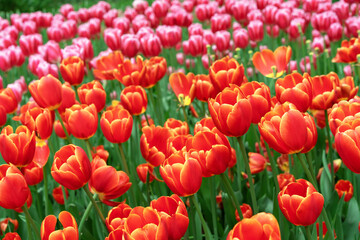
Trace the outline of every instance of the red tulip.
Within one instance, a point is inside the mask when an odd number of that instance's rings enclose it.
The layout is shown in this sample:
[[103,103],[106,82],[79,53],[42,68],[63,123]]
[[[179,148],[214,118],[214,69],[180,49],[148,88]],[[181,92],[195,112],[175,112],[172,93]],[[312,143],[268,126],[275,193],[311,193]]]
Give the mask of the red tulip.
[[344,201],[347,202],[351,199],[354,193],[354,191],[353,186],[351,182],[346,180],[339,180],[335,185],[335,189],[339,196],[339,198],[342,198],[344,194]]
[[94,81],[84,84],[77,89],[78,93],[79,99],[82,104],[86,104],[89,105],[94,104],[96,108],[97,112],[101,112],[104,107],[105,107],[106,99],[106,93],[102,85],[99,81],[94,80]]
[[[52,194],[52,195],[54,199],[58,204],[63,205],[65,204],[64,196],[63,187],[59,186],[55,188],[54,187]],[[65,189],[66,199],[68,199],[69,195],[68,189],[64,188]]]
[[81,139],[88,139],[92,137],[96,132],[98,125],[98,117],[96,107],[94,104],[88,105],[90,106],[84,104],[80,105],[81,104],[75,104],[70,108],[66,108],[64,116],[64,121],[67,125],[71,134],[75,137]]
[[[250,205],[245,203],[244,202],[241,206],[240,204],[240,209],[242,213],[243,218],[251,218],[253,216],[253,212]],[[242,220],[240,218],[237,210],[235,210],[235,216],[237,221],[238,221]]]
[[113,231],[116,229],[123,229],[124,227],[125,222],[130,213],[132,209],[130,206],[124,203],[120,203],[119,205],[113,208],[109,211],[107,216],[106,219],[106,224],[109,231]]
[[62,225],[64,229],[60,230],[55,230],[56,225],[57,221],[56,217],[53,215],[48,215],[42,222],[40,231],[42,240],[62,239],[67,240],[73,239],[77,239],[79,238],[78,227],[75,219],[70,213],[66,211],[62,211],[59,215],[59,220]]
[[82,59],[76,56],[73,56],[62,60],[61,64],[60,65],[60,72],[65,82],[71,83],[69,84],[71,85],[76,85],[74,86],[81,84],[83,80],[85,72],[84,69],[84,63]]
[[339,79],[337,74],[333,72],[331,72],[330,74],[312,77],[311,81],[313,86],[313,99],[310,108],[318,110],[325,110],[329,108],[335,103],[336,99],[336,89],[339,85]]
[[148,101],[146,92],[144,88],[140,86],[135,85],[131,85],[126,87],[122,90],[120,97],[121,103],[124,107],[126,109],[133,115],[139,115],[145,112],[146,110]]
[[10,88],[6,88],[4,89],[0,89],[0,105],[5,111],[6,114],[10,114],[15,112],[18,106],[18,102],[14,93],[12,89]]

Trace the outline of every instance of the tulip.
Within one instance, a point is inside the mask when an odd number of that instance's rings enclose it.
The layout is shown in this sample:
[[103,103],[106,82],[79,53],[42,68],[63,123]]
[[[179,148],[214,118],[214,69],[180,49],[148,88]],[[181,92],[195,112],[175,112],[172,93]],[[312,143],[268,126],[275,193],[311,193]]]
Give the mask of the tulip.
[[21,240],[21,238],[18,233],[14,232],[10,232],[6,233],[3,239],[4,240]]
[[322,211],[324,203],[324,198],[314,187],[311,183],[303,179],[299,179],[292,183],[290,183],[281,190],[278,195],[278,200],[280,209],[288,221],[298,226],[308,226],[314,223],[320,215]]
[[114,202],[109,200],[117,198],[121,196],[133,185],[129,182],[129,178],[125,172],[121,171],[117,171],[114,167],[106,165],[106,161],[98,157],[93,160],[91,164],[92,168],[92,172],[91,177],[89,181],[89,188],[93,194],[98,194],[100,200],[104,203],[110,206],[115,206],[119,204],[119,202]]
[[141,153],[144,159],[154,167],[158,166],[164,162],[167,149],[167,140],[173,136],[173,132],[169,128],[165,128],[158,126],[150,125],[152,126],[146,126],[142,128],[143,133],[140,139],[140,147]]
[[25,56],[29,56],[38,52],[38,46],[42,45],[43,41],[42,39],[42,35],[35,33],[36,34],[26,35],[21,35],[19,39],[19,44],[21,48],[21,49]]
[[113,143],[121,143],[125,142],[130,138],[132,130],[133,123],[133,119],[129,112],[125,109],[119,106],[117,106],[110,110],[105,111],[102,115],[100,120],[100,124],[102,131],[104,135],[107,140]]
[[104,40],[106,44],[112,51],[119,50],[121,49],[121,41],[120,41],[122,33],[123,33],[120,29],[112,28],[108,28],[104,30]]
[[291,47],[288,47],[282,46],[277,48],[274,52],[268,49],[265,49],[260,52],[256,52],[253,56],[252,60],[255,67],[260,73],[267,77],[272,78],[277,78],[281,76],[285,71],[290,60],[292,52]]
[[246,29],[240,29],[233,32],[233,39],[235,46],[241,48],[241,49],[245,49],[248,45],[249,44],[249,40],[248,31],[247,33]]
[[105,106],[106,100],[106,93],[102,85],[99,81],[94,80],[94,81],[84,84],[77,89],[78,94],[80,102],[83,104],[85,104],[89,105],[94,104],[96,108],[97,112],[101,112],[102,110]]
[[[240,207],[240,209],[242,213],[243,218],[251,218],[253,216],[253,212],[250,205],[249,204],[243,203]],[[235,216],[237,221],[239,222],[241,220],[238,213],[237,208],[235,211]]]
[[214,33],[218,31],[225,30],[229,29],[231,26],[231,16],[228,14],[215,14],[215,15],[211,17],[211,29]]
[[35,140],[35,133],[30,131],[27,127],[22,125],[17,128],[15,132],[13,132],[13,128],[9,125],[2,129],[0,136],[0,151],[3,158],[5,162],[13,164],[18,167],[22,167],[30,164],[33,159],[35,152],[36,141]]
[[[64,188],[61,186],[57,186],[59,187],[54,188],[52,192],[52,195],[54,199],[58,204],[63,205],[65,204],[64,193],[62,189]],[[67,189],[65,187],[64,190],[65,188],[66,199],[70,198],[69,197],[69,193]]]
[[123,56],[121,52],[119,51],[114,51],[116,52],[112,52],[107,55],[102,57],[96,61],[96,67],[93,71],[95,77],[101,80],[111,80],[115,79],[114,74],[115,69],[117,69],[118,65],[123,63]]
[[55,41],[51,40],[45,44],[39,47],[38,49],[40,54],[43,58],[45,60],[50,63],[57,63],[61,61],[61,52],[59,44]]
[[29,87],[28,87],[32,97],[33,97],[36,102],[40,107],[47,108],[50,110],[54,110],[58,108],[61,104],[62,100],[62,93],[61,82],[56,78],[49,74],[49,75],[43,77],[39,80],[33,81],[35,82],[30,83]]
[[21,171],[28,185],[30,186],[39,184],[43,179],[43,168],[39,164],[34,161],[33,161],[28,165],[26,166],[21,168]]
[[137,174],[141,182],[146,183],[147,181],[150,183],[155,179],[159,181],[160,181],[154,174],[153,172],[154,168],[153,166],[147,163],[143,163],[145,164],[141,164],[136,167]]
[[244,135],[250,127],[252,118],[252,109],[250,101],[246,99],[240,88],[235,85],[231,85],[230,87],[226,88],[213,99],[209,99],[208,102],[209,111],[215,125],[221,132],[227,136],[236,136],[236,137]]
[[146,110],[148,101],[146,92],[144,88],[140,86],[132,85],[125,87],[122,91],[120,97],[121,103],[124,107],[126,109],[133,115],[139,115],[145,112]]
[[90,106],[84,104],[80,105],[81,104],[76,104],[71,107],[65,110],[64,121],[67,125],[71,134],[75,137],[81,139],[88,139],[93,136],[96,132],[98,125],[98,117],[96,107],[94,104],[88,105]]
[[132,209],[129,215],[125,221],[124,228],[124,240],[147,239],[151,239],[164,240],[169,239],[166,225],[165,220],[161,219],[160,215],[155,210],[150,207],[136,207]]
[[347,102],[349,101],[341,101],[338,103],[333,105],[333,106],[330,110],[328,116],[329,126],[332,133],[335,136],[336,133],[338,128],[345,119],[349,117],[353,117],[359,113],[360,111],[360,103],[353,101]]
[[275,108],[266,114],[261,120],[258,125],[260,133],[269,146],[278,152],[284,154],[291,154],[300,152],[305,153],[311,150],[315,146],[317,139],[317,132],[314,120],[308,113],[303,113],[296,109],[296,107],[292,104],[287,102],[282,105],[275,106]]
[[346,180],[339,180],[335,185],[335,189],[340,199],[344,196],[344,201],[347,202],[351,199],[354,193],[354,191],[353,186],[351,182]]
[[28,198],[30,191],[25,179],[19,169],[12,164],[8,165],[4,164],[0,166],[0,192],[2,193],[0,196],[0,206],[7,209],[16,209],[22,207],[25,203]]
[[359,87],[355,87],[354,80],[352,76],[346,76],[346,77],[340,80],[340,90],[338,91],[336,91],[336,102],[338,102],[342,100],[348,100],[354,98],[358,91]]
[[145,73],[146,68],[144,64],[143,59],[139,56],[137,56],[136,61],[136,63],[133,63],[129,60],[124,60],[124,62],[119,64],[117,69],[113,72],[114,77],[125,86],[135,85],[139,85],[139,84]]
[[173,118],[168,118],[164,124],[164,127],[172,130],[174,134],[174,136],[181,135],[185,135],[189,134],[189,127],[186,122],[183,122],[179,120],[177,120]]
[[194,77],[195,77],[193,73],[188,73],[186,76],[185,74],[181,72],[176,72],[178,73],[172,73],[170,76],[169,80],[171,87],[176,95],[181,106],[185,106],[190,105],[190,104],[193,100],[195,96],[195,81]]
[[15,95],[13,90],[10,88],[3,88],[5,89],[0,89],[0,106],[2,107],[6,114],[10,114],[15,112],[18,106],[18,102]]
[[75,45],[79,47],[83,50],[83,58],[85,61],[89,61],[90,60],[94,57],[93,48],[92,42],[87,38],[76,38],[72,40],[73,45]]
[[263,26],[263,22],[262,22],[259,20],[253,20],[255,21],[251,21],[248,26],[248,32],[250,40],[256,42],[262,41],[264,36]]
[[275,87],[276,96],[280,103],[284,103],[287,101],[295,105],[298,110],[302,112],[306,112],[310,105],[312,101],[312,84],[311,77],[306,73],[302,76],[298,73],[294,73],[287,75],[283,78],[279,78],[276,82]]
[[229,32],[225,30],[223,30],[215,33],[215,41],[216,47],[218,51],[223,52],[229,49],[230,47],[230,37],[231,37]]
[[141,45],[140,41],[139,40],[136,35],[130,34],[125,34],[121,36],[121,40],[122,44],[121,50],[126,57],[131,58],[136,56],[140,49]]
[[96,147],[93,147],[92,154],[93,159],[97,156],[106,161],[107,161],[108,157],[109,157],[109,153],[108,151],[104,149],[104,145],[100,145]]
[[281,238],[280,232],[279,225],[276,219],[272,214],[262,212],[255,215],[250,218],[245,218],[238,222],[234,227],[229,233],[226,240],[244,240],[248,239],[259,240],[280,240]]
[[249,156],[249,163],[250,169],[252,174],[255,174],[260,172],[264,170],[269,163],[269,162],[265,157],[258,153],[249,152],[248,154]]
[[165,58],[161,57],[153,57],[148,60],[145,60],[145,69],[146,67],[145,73],[143,77],[140,82],[140,85],[145,88],[150,88],[153,86],[160,80],[165,76],[167,69],[167,63]]
[[10,222],[13,226],[12,230],[13,229],[15,232],[18,229],[19,225],[18,220],[7,217],[8,218],[6,218],[1,221],[0,222],[0,235],[3,235],[3,233],[9,226],[9,230],[11,229],[9,223]]
[[[332,165],[333,163],[334,173],[335,175],[337,172],[340,168],[342,163],[341,159],[335,159],[337,160],[333,160]],[[316,177],[317,181],[320,181],[320,179],[324,169],[325,168],[321,167],[318,172],[317,176]],[[331,164],[330,162],[327,166],[329,170],[330,172],[331,170]]]
[[213,85],[208,75],[201,74],[199,75],[195,75],[195,96],[199,101],[206,102],[210,98],[215,98],[216,96],[215,90]]
[[313,99],[310,108],[318,110],[325,110],[329,108],[333,105],[336,100],[336,87],[339,86],[339,79],[337,74],[333,72],[330,73],[326,75],[316,76],[311,79],[311,80],[313,87]]
[[277,178],[279,185],[280,190],[281,190],[290,183],[295,182],[295,178],[292,174],[288,173],[283,173],[278,175],[277,174]]
[[132,209],[130,206],[124,203],[120,203],[120,204],[110,210],[106,218],[106,224],[109,231],[113,231],[116,229],[123,229],[124,227],[125,222],[130,213]]
[[210,79],[217,93],[221,92],[224,88],[229,87],[229,84],[235,84],[240,87],[243,82],[247,82],[247,78],[244,74],[244,69],[243,65],[239,65],[237,61],[232,58],[226,57],[224,58],[216,61],[210,66],[209,73]]
[[70,213],[66,211],[62,211],[59,215],[59,220],[62,225],[64,229],[60,230],[55,230],[57,220],[55,216],[53,215],[48,215],[42,222],[40,230],[41,234],[41,239],[43,240],[60,239],[77,239],[79,238],[78,227],[75,219]]
[[357,62],[357,55],[360,54],[360,43],[359,39],[355,38],[353,38],[349,40],[343,40],[341,44],[341,47],[337,49],[337,51],[336,55],[332,60],[332,62],[339,63],[339,62],[346,63],[352,63]]
[[82,83],[84,76],[85,73],[84,68],[84,64],[83,60],[76,56],[72,56],[63,60],[60,65],[60,72],[64,80],[64,81],[76,86]]
[[173,194],[171,197],[163,196],[155,200],[151,201],[150,205],[153,209],[157,211],[160,216],[164,221],[167,227],[168,231],[168,240],[178,240],[182,238],[186,231],[188,226],[189,222],[188,214],[184,203],[177,195]]
[[182,29],[178,26],[168,26],[162,25],[156,28],[156,35],[160,38],[162,46],[165,48],[169,48],[174,47],[179,43],[181,42],[182,33]]
[[64,113],[66,108],[70,108],[71,107],[75,104],[79,102],[76,101],[76,96],[75,91],[74,91],[69,83],[65,82],[66,83],[62,84],[62,93],[63,99],[58,109],[59,113]]
[[187,152],[180,151],[173,154],[163,162],[160,168],[160,173],[164,181],[171,191],[180,196],[189,196],[195,194],[199,189],[201,185],[202,181],[202,170],[201,166],[197,160],[191,157]]
[[51,170],[51,174],[55,180],[57,182],[66,188],[72,190],[76,190],[84,186],[89,180],[91,176],[91,165],[89,160],[84,150],[77,146],[71,144],[69,145],[63,146],[60,150],[55,153],[54,157],[54,161]]

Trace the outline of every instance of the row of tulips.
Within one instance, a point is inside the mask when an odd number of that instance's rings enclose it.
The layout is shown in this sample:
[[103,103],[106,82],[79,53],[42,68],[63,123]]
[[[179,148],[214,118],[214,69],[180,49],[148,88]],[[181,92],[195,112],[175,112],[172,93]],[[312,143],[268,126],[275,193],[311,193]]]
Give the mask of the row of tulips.
[[[3,72],[0,94],[0,151],[4,164],[0,166],[0,206],[6,210],[0,212],[0,233],[6,239],[37,238],[46,239],[210,239],[314,239],[353,239],[358,233],[360,195],[359,191],[360,153],[357,134],[360,102],[357,96],[359,79],[356,75],[359,38],[337,42],[344,37],[358,36],[358,3],[343,0],[333,4],[328,1],[218,1],[197,0],[173,1],[157,0],[150,4],[142,0],[137,0],[122,13],[102,1],[87,9],[83,8],[76,10],[69,3],[62,6],[59,14],[42,13],[12,14],[10,20],[0,19],[0,68]],[[272,51],[261,45],[265,43],[275,49],[280,42],[293,46],[282,46]],[[64,229],[56,230],[56,214]],[[19,73],[27,75],[14,82]],[[40,80],[30,82],[31,74]]]

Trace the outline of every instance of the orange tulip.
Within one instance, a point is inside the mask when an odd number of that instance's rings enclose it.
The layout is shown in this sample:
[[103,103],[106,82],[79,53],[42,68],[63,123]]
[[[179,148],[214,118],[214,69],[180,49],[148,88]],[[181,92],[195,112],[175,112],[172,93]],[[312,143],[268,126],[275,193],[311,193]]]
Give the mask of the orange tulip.
[[58,108],[61,104],[62,100],[62,87],[61,83],[58,79],[53,76],[49,74],[49,75],[43,77],[39,80],[33,81],[28,87],[31,94],[35,101],[40,107],[47,108],[50,110],[54,110]]
[[66,108],[69,108],[78,102],[76,99],[76,94],[69,83],[65,82],[66,83],[62,84],[62,92],[63,98],[61,104],[58,109],[59,112],[61,113],[65,112]]
[[149,127],[147,126],[142,129],[143,133],[140,139],[140,147],[141,153],[144,159],[154,167],[158,166],[164,162],[166,154],[167,150],[167,140],[174,135],[170,129],[161,127],[160,126],[156,127],[153,124]]
[[253,82],[244,83],[240,88],[243,93],[250,102],[252,109],[252,123],[253,123],[257,124],[264,115],[269,111],[270,111],[271,105],[271,98],[270,89],[266,84],[257,82],[255,81],[251,81]]
[[9,114],[13,113],[17,110],[18,104],[18,102],[14,93],[12,89],[10,88],[3,88],[5,89],[0,89],[0,105],[5,111],[5,113]]
[[147,107],[148,101],[147,95],[145,89],[140,86],[132,85],[124,88],[121,93],[120,96],[121,103],[124,107],[126,109],[133,115],[139,115],[145,112]]
[[117,229],[123,229],[124,227],[125,221],[129,215],[132,209],[130,206],[124,203],[120,203],[120,204],[110,210],[106,218],[106,224],[109,231],[113,231]]
[[289,173],[284,173],[277,175],[277,179],[279,184],[280,191],[281,190],[290,183],[295,182],[295,178],[294,175],[293,175]]
[[249,158],[249,162],[250,170],[252,174],[256,174],[264,170],[266,170],[265,169],[269,163],[269,161],[262,155],[258,153],[249,152],[248,154]]
[[164,127],[172,130],[175,136],[178,135],[185,135],[189,134],[189,128],[188,124],[184,121],[185,122],[172,118],[168,118],[164,124]]
[[324,203],[324,198],[314,187],[311,183],[303,179],[299,179],[295,181],[297,182],[290,183],[281,190],[278,195],[278,200],[280,209],[288,221],[289,221],[295,225],[308,226],[314,223],[320,215],[322,211]]
[[209,73],[210,79],[215,89],[216,93],[220,92],[231,84],[234,84],[240,87],[242,83],[247,82],[247,79],[244,73],[244,69],[243,65],[239,65],[239,63],[233,58],[225,57],[216,61],[211,65],[209,69]]
[[92,155],[93,159],[97,156],[98,156],[102,159],[106,161],[107,161],[108,157],[109,157],[109,153],[108,151],[104,149],[104,145],[100,145],[96,147],[93,147]]
[[17,128],[15,132],[13,132],[13,128],[9,125],[2,129],[0,136],[0,152],[2,156],[6,163],[11,163],[18,167],[22,167],[27,165],[31,163],[33,159],[35,153],[36,141],[35,136],[35,132],[31,132],[27,127],[22,125]]
[[350,101],[341,101],[338,103],[333,105],[328,116],[329,126],[332,133],[335,136],[337,129],[346,118],[355,116],[356,115],[360,112],[360,103],[354,101],[348,102]]
[[141,182],[146,183],[147,181],[150,183],[155,179],[159,181],[159,179],[155,176],[153,171],[154,169],[155,168],[151,165],[147,163],[142,164],[138,165],[136,169],[138,177],[139,177],[140,181],[143,181]]
[[211,117],[207,117],[202,119],[198,122],[195,125],[194,130],[194,134],[201,131],[209,131],[217,133],[221,133],[216,127],[214,123],[214,122]]
[[114,51],[105,56],[100,57],[96,62],[96,67],[93,71],[94,74],[97,79],[102,80],[111,80],[115,79],[114,74],[115,69],[117,69],[119,64],[122,64],[124,60],[122,53],[119,51]]
[[303,76],[298,73],[292,73],[282,78],[277,79],[275,86],[276,96],[280,103],[284,103],[287,101],[295,105],[298,110],[302,112],[306,112],[310,105],[312,101],[312,84],[310,75],[305,72]]
[[221,132],[227,136],[236,136],[236,137],[244,135],[250,127],[252,118],[252,109],[250,101],[246,99],[243,93],[240,88],[235,85],[231,85],[231,87],[225,88],[222,92],[217,95],[215,99],[209,99],[208,102],[209,111],[215,125]]
[[94,81],[84,84],[78,88],[77,92],[78,92],[79,99],[82,104],[86,104],[89,105],[93,104],[96,106],[97,112],[99,112],[105,107],[106,99],[106,93],[102,85],[99,81],[94,80]]
[[157,199],[151,201],[150,206],[157,211],[161,218],[161,219],[165,220],[165,223],[167,227],[168,233],[168,240],[180,240],[186,232],[189,222],[188,214],[184,203],[177,195],[173,194],[173,195],[169,197],[167,196],[163,196]]
[[7,209],[15,209],[19,208],[23,206],[27,200],[30,193],[30,190],[27,184],[25,179],[20,171],[16,166],[12,165],[2,164],[4,165],[0,165],[0,206]]
[[75,137],[81,139],[88,139],[93,136],[96,132],[98,125],[98,118],[96,106],[94,104],[88,105],[90,106],[84,104],[80,105],[81,104],[76,104],[69,108],[66,109],[64,117],[64,121],[67,125],[71,134]]
[[348,100],[354,98],[358,91],[359,87],[355,87],[354,80],[352,76],[346,76],[346,77],[340,80],[340,86],[338,90],[337,88],[336,99],[337,99],[336,102],[338,102],[342,100]]
[[178,73],[172,73],[169,78],[169,82],[171,86],[172,89],[177,97],[178,100],[181,106],[185,106],[190,105],[190,103],[194,100],[195,94],[195,75],[192,73],[188,73],[186,76],[185,74],[181,72],[176,72]]
[[305,153],[311,150],[315,145],[317,141],[317,132],[314,120],[308,113],[303,113],[296,109],[296,108],[293,104],[286,102],[285,104],[277,106],[263,117],[258,125],[260,133],[269,146],[278,152],[284,154],[291,154],[300,152]]
[[343,40],[341,44],[341,47],[337,49],[337,51],[336,55],[332,60],[332,62],[338,63],[342,62],[343,63],[352,63],[357,62],[357,55],[360,54],[360,42],[358,38],[352,38],[349,40]]
[[76,85],[74,86],[81,84],[83,80],[85,72],[84,69],[84,63],[82,59],[80,57],[76,56],[72,56],[65,59],[63,59],[60,65],[60,72],[65,82],[67,82],[71,85]]
[[340,199],[344,194],[344,201],[346,202],[351,201],[349,200],[353,197],[354,191],[353,186],[351,182],[347,180],[339,180],[335,185],[335,189]]
[[337,74],[333,72],[331,72],[330,74],[312,77],[311,81],[313,86],[313,99],[310,108],[318,110],[325,110],[331,107],[335,103],[336,99],[336,89],[339,85],[339,81],[340,81]]
[[209,75],[199,74],[200,75],[195,75],[195,96],[198,100],[203,102],[207,102],[209,98],[215,98],[216,96],[216,94],[215,89],[210,79]]
[[75,190],[80,188],[84,186],[89,180],[91,176],[91,165],[89,160],[84,150],[77,146],[71,144],[69,145],[63,146],[60,150],[55,153],[54,157],[54,161],[51,170],[51,174],[55,180],[57,182],[63,186],[71,190]]
[[129,112],[125,109],[119,106],[114,108],[110,110],[105,111],[102,115],[100,120],[100,124],[102,131],[104,135],[107,140],[113,143],[121,143],[125,142],[130,138],[132,130],[133,124],[133,119]]
[[79,238],[78,227],[75,219],[70,213],[66,211],[62,211],[59,215],[59,220],[62,225],[64,229],[60,230],[55,230],[56,225],[57,221],[56,217],[53,215],[48,215],[42,222],[40,231],[41,235],[41,240],[68,240],[77,239]]
[[143,59],[139,56],[136,57],[136,62],[132,64],[131,60],[124,60],[124,62],[119,64],[118,65],[117,69],[113,72],[114,77],[125,86],[136,85],[140,85],[141,80],[144,76],[146,69],[146,68],[143,61]]
[[[240,209],[242,213],[244,219],[245,218],[251,218],[253,216],[253,212],[250,205],[245,203],[244,202],[241,206],[240,204]],[[235,216],[237,221],[240,221],[241,220],[238,213],[237,208],[235,211]]]
[[47,141],[36,138],[36,144],[35,153],[33,158],[33,162],[37,164],[39,167],[43,168],[46,164],[48,160],[50,154],[50,150],[47,144]]
[[262,212],[255,215],[250,218],[245,218],[238,222],[234,227],[229,233],[226,240],[246,240],[250,239],[255,240],[280,240],[281,238],[280,232],[279,225],[276,219],[272,214]]
[[89,188],[93,194],[98,194],[100,200],[104,203],[110,206],[115,206],[119,204],[119,202],[109,201],[119,197],[123,195],[132,185],[129,181],[129,177],[126,173],[122,171],[117,171],[113,166],[108,166],[104,160],[98,157],[93,160],[91,164],[92,168],[92,172],[91,177],[89,181]]
[[192,135],[190,134],[186,134],[188,135],[178,135],[171,137],[168,138],[167,143],[167,148],[166,157],[168,157],[172,154],[178,151],[187,149],[186,145],[188,142],[189,141],[190,143],[190,138],[192,138]]
[[19,233],[13,232],[8,232],[8,234],[7,232],[2,240],[21,240],[21,237],[17,234]]
[[[54,123],[54,129],[55,133],[59,138],[66,139],[67,137],[61,124],[59,120],[56,120]],[[64,123],[64,118],[63,121],[65,129],[66,129],[69,136],[71,135],[71,133],[67,123],[65,121]],[[64,115],[63,113],[62,115]]]
[[28,185],[30,186],[39,184],[43,179],[43,168],[36,163],[37,162],[32,161],[29,165],[26,166],[21,168],[21,171]]
[[[64,195],[63,191],[61,186],[57,186],[59,187],[54,188],[52,194],[52,195],[54,199],[58,204],[63,205],[65,204]],[[68,199],[69,195],[68,189],[64,188],[65,189],[66,199]]]
[[[3,234],[6,230],[9,227],[9,231],[11,228],[14,232],[15,231],[17,230],[19,225],[18,220],[7,217],[8,218],[6,218],[1,221],[0,222],[0,235],[4,235]],[[12,225],[13,226],[9,225],[9,221]]]
[[280,46],[274,52],[268,49],[265,49],[260,52],[256,52],[253,56],[252,60],[255,67],[261,74],[269,78],[278,78],[284,73],[291,58],[292,52],[292,50],[290,46],[286,47],[284,46]]
[[143,77],[140,82],[140,85],[145,88],[150,88],[152,87],[159,81],[164,77],[167,71],[167,63],[165,58],[157,56],[153,57],[148,60],[145,60],[144,65],[145,63],[145,73]]
[[163,162],[160,168],[160,173],[164,181],[171,191],[180,196],[189,196],[195,194],[199,189],[201,185],[202,181],[202,171],[201,166],[197,160],[191,157],[188,153],[183,151],[178,152],[173,154]]
[[356,115],[355,117],[347,117],[338,128],[335,137],[335,143],[336,149],[342,161],[344,162],[345,166],[349,168],[352,172],[356,173],[360,173],[360,150],[359,148],[360,140],[357,135],[360,134],[360,127],[359,129],[360,123],[360,116]]

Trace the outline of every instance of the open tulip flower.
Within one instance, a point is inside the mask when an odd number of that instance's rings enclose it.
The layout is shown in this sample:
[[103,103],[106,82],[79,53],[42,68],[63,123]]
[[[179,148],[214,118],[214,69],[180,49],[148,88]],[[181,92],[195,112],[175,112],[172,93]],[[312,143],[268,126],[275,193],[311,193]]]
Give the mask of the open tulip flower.
[[292,52],[292,51],[291,47],[288,47],[282,46],[277,48],[274,52],[268,49],[265,49],[260,52],[256,52],[253,56],[252,60],[255,67],[260,73],[269,78],[277,78],[284,74],[284,73],[291,58]]
[[181,72],[177,72],[179,73],[174,73],[170,75],[169,82],[175,94],[176,95],[181,106],[187,106],[191,104],[195,97],[195,77],[193,73],[190,73],[186,75]]
[[105,56],[100,57],[96,62],[96,67],[93,72],[97,79],[104,80],[111,80],[115,79],[114,72],[117,69],[118,65],[123,63],[124,59],[123,54],[119,51],[114,51],[116,52],[112,52]]
[[63,227],[63,229],[61,230],[55,230],[56,224],[57,224],[57,220],[55,216],[53,215],[48,215],[43,221],[41,225],[41,239],[44,240],[48,240],[65,239],[63,240],[77,239],[79,238],[78,227],[75,219],[70,213],[66,211],[62,211],[59,215],[59,220]]

